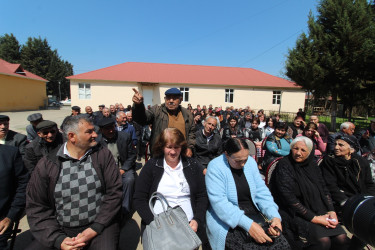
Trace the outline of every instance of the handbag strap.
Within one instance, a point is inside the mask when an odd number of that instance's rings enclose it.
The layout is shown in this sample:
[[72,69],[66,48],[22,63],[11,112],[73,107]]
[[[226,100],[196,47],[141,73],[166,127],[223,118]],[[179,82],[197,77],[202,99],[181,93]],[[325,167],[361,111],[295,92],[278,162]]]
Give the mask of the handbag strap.
[[154,212],[154,200],[159,200],[162,205],[163,209],[164,212],[168,211],[167,210],[165,206],[166,203],[168,209],[170,206],[168,202],[162,193],[158,192],[154,192],[151,196],[149,200],[149,205],[150,209],[154,216],[156,216],[156,214]]

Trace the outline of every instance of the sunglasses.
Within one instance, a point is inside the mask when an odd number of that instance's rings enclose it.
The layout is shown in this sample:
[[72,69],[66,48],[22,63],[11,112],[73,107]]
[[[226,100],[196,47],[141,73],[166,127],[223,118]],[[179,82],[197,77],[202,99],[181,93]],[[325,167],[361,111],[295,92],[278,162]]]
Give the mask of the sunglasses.
[[53,130],[42,131],[43,136],[44,135],[48,135],[49,133],[54,134],[56,133],[56,129],[51,129]]

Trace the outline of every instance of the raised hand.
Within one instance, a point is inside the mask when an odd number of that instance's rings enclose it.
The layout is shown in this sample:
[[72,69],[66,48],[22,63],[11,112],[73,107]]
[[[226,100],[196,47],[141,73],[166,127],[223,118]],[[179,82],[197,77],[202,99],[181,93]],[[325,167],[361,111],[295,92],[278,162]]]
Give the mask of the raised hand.
[[138,91],[137,89],[133,88],[134,94],[132,98],[132,100],[135,104],[139,104],[143,103],[144,98],[143,97]]

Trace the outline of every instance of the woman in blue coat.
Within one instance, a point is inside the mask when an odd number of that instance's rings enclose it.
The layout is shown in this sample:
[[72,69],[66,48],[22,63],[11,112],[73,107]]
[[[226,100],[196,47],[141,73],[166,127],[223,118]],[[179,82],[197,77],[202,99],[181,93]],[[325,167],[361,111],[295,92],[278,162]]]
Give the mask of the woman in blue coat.
[[274,203],[273,198],[261,177],[255,160],[249,156],[249,150],[246,142],[238,138],[229,138],[226,142],[224,146],[225,153],[209,162],[206,178],[206,186],[210,203],[210,206],[206,214],[207,218],[207,233],[212,249],[290,249],[286,240],[281,234],[281,221],[277,205]]

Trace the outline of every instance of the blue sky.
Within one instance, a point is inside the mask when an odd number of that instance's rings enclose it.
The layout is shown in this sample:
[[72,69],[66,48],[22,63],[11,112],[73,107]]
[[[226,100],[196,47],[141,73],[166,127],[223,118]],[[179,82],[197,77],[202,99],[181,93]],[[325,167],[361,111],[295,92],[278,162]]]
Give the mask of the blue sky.
[[66,0],[62,1],[54,0],[2,0],[0,12],[0,34],[13,33],[22,45],[30,37],[46,38],[53,49],[57,49],[61,58],[73,64],[75,74],[82,73],[130,61],[137,62],[147,62],[238,67],[250,67],[274,75],[283,77],[284,66],[288,49],[293,48],[300,33],[307,30],[307,20],[310,9],[314,14],[319,0],[159,0],[112,0]]

